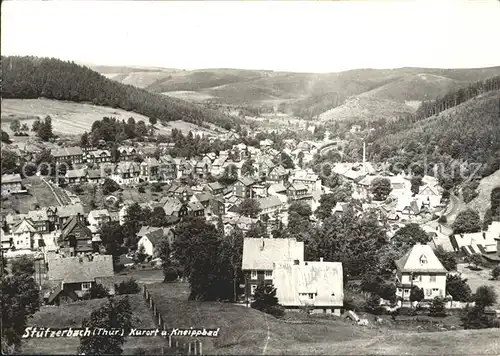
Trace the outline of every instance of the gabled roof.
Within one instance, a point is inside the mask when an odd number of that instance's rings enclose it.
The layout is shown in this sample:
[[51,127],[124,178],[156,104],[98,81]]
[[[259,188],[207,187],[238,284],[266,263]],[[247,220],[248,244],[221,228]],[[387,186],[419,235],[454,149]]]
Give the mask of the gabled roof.
[[36,229],[33,224],[33,222],[29,219],[25,218],[19,222],[12,230],[14,235],[15,234],[21,234],[27,232],[32,233],[36,233]]
[[128,161],[129,162],[121,162],[116,165],[116,170],[118,170],[122,173],[127,172],[139,172],[140,170],[140,166],[136,162],[132,162]]
[[1,176],[1,183],[4,184],[17,183],[21,183],[22,181],[22,180],[19,174],[5,174]]
[[141,238],[141,237],[145,236],[154,231],[162,229],[161,227],[142,226],[141,227],[138,233],[137,232],[137,237]]
[[168,199],[165,199],[165,204],[164,202],[163,208],[167,216],[171,215],[180,210],[183,204],[182,203],[179,199],[172,197],[168,197]]
[[257,199],[259,206],[262,210],[275,207],[280,206],[283,204],[282,202],[277,196],[273,195],[268,197]]
[[246,186],[250,186],[256,183],[255,182],[253,179],[252,179],[248,177],[241,177],[237,180],[240,182],[244,185]]
[[82,239],[84,240],[90,237],[92,234],[91,230],[81,221],[79,220],[77,216],[72,216],[66,221],[61,230],[62,230],[61,235],[63,239],[64,239],[70,235],[77,226],[81,228],[81,230],[85,233],[82,235],[81,233],[77,239],[78,240]]
[[78,155],[83,155],[83,150],[79,147],[63,147],[65,148],[61,148],[53,149],[51,151],[51,155],[54,157],[75,156]]
[[109,217],[110,215],[110,214],[107,209],[101,209],[99,210],[93,210],[89,212],[89,218],[91,217],[95,218],[105,216]]
[[188,208],[194,211],[204,210],[204,208],[202,204],[198,202],[194,201],[188,203]]
[[280,192],[286,192],[286,188],[282,185],[284,184],[271,184],[273,185],[269,186],[268,190],[272,190],[277,193]]
[[112,255],[99,255],[93,256],[93,260],[89,262],[89,257],[71,257],[48,259],[48,279],[52,281],[59,280],[65,283],[74,283],[89,282],[93,281],[97,278],[114,277]]
[[75,169],[71,170],[68,170],[66,173],[66,177],[69,178],[77,178],[86,176],[86,169]]
[[447,271],[434,253],[432,249],[429,245],[423,245],[416,243],[400,260],[394,261],[399,271],[409,273],[407,272],[422,273],[446,273]]
[[87,170],[87,175],[89,179],[97,179],[101,178],[101,170],[97,169],[93,170]]
[[288,173],[283,166],[279,165],[274,167],[270,170],[269,174],[274,174],[280,176],[287,175]]
[[199,193],[195,194],[195,197],[199,200],[197,201],[203,202],[212,200],[214,198],[212,194],[203,192],[204,193]]
[[341,262],[306,262],[300,261],[298,265],[292,261],[274,262],[273,277],[273,284],[277,291],[276,295],[281,305],[286,306],[304,306],[306,301],[309,301],[309,297],[302,294],[315,294],[313,305],[317,307],[339,307],[343,306],[343,270]]
[[217,190],[224,189],[225,187],[221,183],[217,182],[211,182],[213,183],[208,183],[207,185],[210,189],[214,191]]
[[273,262],[285,261],[289,259],[303,261],[304,259],[304,246],[303,242],[299,242],[295,239],[285,238],[281,239],[265,238],[245,238],[244,240],[242,266],[243,270],[273,270]]
[[159,228],[157,229],[149,232],[144,236],[146,237],[150,240],[153,245],[154,246],[158,245],[158,244],[164,237],[164,232],[163,228]]
[[28,218],[32,220],[33,222],[42,221],[46,221],[48,220],[47,211],[48,210],[42,209],[38,210],[33,210],[28,212]]

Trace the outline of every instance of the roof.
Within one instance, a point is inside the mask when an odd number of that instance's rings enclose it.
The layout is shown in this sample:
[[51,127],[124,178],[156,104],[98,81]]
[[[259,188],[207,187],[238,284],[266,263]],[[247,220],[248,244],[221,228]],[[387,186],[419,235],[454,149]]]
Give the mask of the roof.
[[39,210],[33,210],[28,212],[28,218],[32,220],[33,222],[40,221],[46,221],[48,220],[47,211],[46,209],[41,209]]
[[293,260],[297,259],[303,262],[304,258],[304,243],[291,238],[276,239],[270,238],[245,238],[243,248],[242,270],[273,270],[273,263],[290,259]]
[[242,183],[244,184],[242,185],[249,186],[255,183],[256,182],[252,179],[248,177],[244,177],[246,176],[239,178],[238,181]]
[[67,170],[66,175],[67,178],[71,178],[84,177],[86,174],[86,170],[84,169],[74,169],[72,170]]
[[87,236],[80,234],[78,238],[76,239],[88,239],[92,234],[91,230],[82,222],[76,217],[78,216],[73,216],[68,219],[62,227],[61,237],[65,238],[76,228],[74,227],[80,226],[82,230],[86,232]]
[[116,165],[116,169],[120,171],[121,173],[126,172],[138,172],[140,171],[140,167],[137,163],[133,162],[121,162]]
[[280,192],[286,192],[286,188],[282,185],[284,184],[273,184],[267,189],[269,190],[273,189],[272,190],[277,193]]
[[87,170],[87,174],[88,178],[92,179],[96,179],[101,178],[101,170],[97,169],[95,170]]
[[161,227],[160,227],[142,226],[141,227],[138,233],[137,234],[138,237],[142,237],[145,236],[151,232],[162,229]]
[[199,202],[193,201],[188,203],[188,208],[194,211],[204,210],[204,209],[203,205]]
[[291,189],[298,191],[302,190],[306,190],[308,189],[306,185],[302,183],[293,183],[289,185],[288,188]]
[[54,157],[75,156],[78,155],[83,155],[83,150],[79,147],[66,147],[62,148],[59,148],[51,150],[51,155]]
[[70,257],[51,259],[48,260],[48,280],[61,280],[65,283],[77,283],[94,281],[96,278],[109,277],[113,277],[113,262],[111,255],[96,255],[91,262],[88,257]]
[[15,234],[21,234],[25,232],[34,233],[38,232],[37,231],[32,222],[28,219],[25,218],[19,222],[12,230],[14,235]]
[[272,174],[280,176],[287,175],[288,173],[283,166],[279,165],[272,168],[269,173]]
[[199,193],[195,194],[195,196],[200,202],[209,201],[213,199],[214,197],[209,193]]
[[79,214],[84,215],[84,209],[82,205],[80,204],[74,204],[72,205],[66,205],[58,207],[58,212],[57,212],[59,217],[67,217],[76,216]]
[[173,197],[166,197],[169,198],[164,200],[165,202],[163,206],[163,208],[167,216],[172,214],[180,210],[182,206],[182,202],[178,199]]
[[22,180],[19,174],[6,174],[1,176],[1,182],[2,184],[17,183],[21,183],[22,181]]
[[157,245],[163,238],[164,236],[164,232],[163,228],[156,228],[158,229],[149,232],[144,236],[146,237],[150,240],[153,245]]
[[273,195],[268,197],[257,199],[257,203],[258,202],[260,207],[262,210],[278,206],[280,206],[283,204],[282,202],[277,196]]
[[208,183],[207,185],[210,189],[215,190],[225,189],[224,188],[224,187],[221,183],[217,182],[211,182],[213,183]]
[[343,306],[343,270],[341,262],[305,262],[301,261],[298,265],[291,261],[275,262],[273,273],[273,283],[277,291],[276,295],[280,304],[284,306],[304,306],[309,299],[309,296],[301,296],[301,294],[310,293],[316,294],[311,304],[318,307],[339,307]]
[[446,273],[447,271],[441,263],[434,253],[432,249],[429,245],[423,245],[417,243],[400,259],[394,262],[398,269],[402,272],[427,273]]
[[107,209],[102,209],[98,210],[93,210],[89,212],[89,217],[98,218],[96,217],[103,216],[110,216],[110,215]]

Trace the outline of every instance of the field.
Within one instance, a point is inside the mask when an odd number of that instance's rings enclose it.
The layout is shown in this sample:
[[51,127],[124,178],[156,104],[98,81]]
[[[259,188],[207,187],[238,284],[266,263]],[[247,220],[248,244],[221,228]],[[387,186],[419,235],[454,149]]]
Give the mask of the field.
[[40,177],[32,176],[23,180],[23,184],[28,188],[29,194],[19,195],[15,195],[2,202],[2,214],[14,213],[17,211],[22,214],[26,213],[30,210],[34,210],[36,204],[41,207],[48,206],[59,206],[59,203],[47,184],[42,181]]
[[[216,339],[204,340],[203,346],[208,354],[374,354],[460,354],[464,355],[475,354],[498,354],[500,330],[431,332],[403,331],[401,327],[375,326],[362,327],[354,325],[343,318],[323,315],[309,316],[299,312],[288,313],[284,319],[280,320],[244,306],[212,302],[187,301],[188,291],[183,283],[165,284],[161,283],[148,285],[148,289],[152,294],[158,308],[166,320],[167,324],[176,327],[221,327],[221,335]],[[373,316],[368,319],[372,324]],[[454,316],[449,318],[458,319]]]
[[[90,316],[91,311],[96,308],[105,303],[105,299],[96,299],[94,300],[77,302],[58,307],[48,306],[43,306],[40,311],[36,313],[28,323],[29,326],[50,327],[54,328],[75,327],[81,327],[83,319]],[[27,339],[22,345],[22,350],[24,354],[76,354],[79,343],[79,338],[60,338],[56,340],[52,339]],[[151,313],[147,307],[142,296],[143,295],[129,295],[130,302],[132,309],[134,321],[133,326],[137,328],[155,328],[156,326]],[[124,354],[135,354],[137,349],[141,348],[146,350],[152,347],[160,347],[164,343],[164,339],[160,337],[128,337],[124,346]]]
[[495,289],[498,296],[499,296],[499,300],[497,301],[496,308],[500,310],[500,280],[490,280],[491,276],[491,269],[487,268],[484,268],[480,270],[472,270],[468,268],[468,264],[462,263],[457,265],[457,271],[461,273],[463,278],[466,278],[468,283],[471,288],[472,292],[475,293],[476,289],[481,286],[486,285],[491,286]]
[[184,100],[190,101],[199,102],[207,100],[213,98],[213,96],[209,94],[201,92],[191,91],[173,91],[169,92],[164,92],[161,94]]
[[135,113],[113,108],[80,103],[43,99],[2,99],[1,106],[2,129],[10,133],[9,125],[11,120],[18,119],[23,123],[27,122],[30,127],[37,117],[43,118],[47,115],[51,115],[54,133],[65,134],[80,134],[86,131],[90,131],[93,122],[101,119],[105,116],[110,116],[126,120],[130,117],[134,117],[135,121],[144,120],[147,124],[150,119],[145,116]]
[[492,190],[496,187],[500,186],[500,170],[499,170],[487,177],[481,179],[480,184],[478,188],[479,195],[466,205],[468,207],[477,210],[480,214],[481,218],[483,218],[486,210],[490,208],[491,204],[490,196]]

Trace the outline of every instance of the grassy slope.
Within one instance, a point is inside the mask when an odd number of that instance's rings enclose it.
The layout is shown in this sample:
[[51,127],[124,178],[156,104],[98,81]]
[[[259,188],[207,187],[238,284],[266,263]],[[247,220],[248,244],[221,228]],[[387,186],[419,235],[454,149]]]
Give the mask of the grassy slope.
[[[59,328],[70,327],[81,327],[83,319],[90,316],[91,311],[105,303],[106,299],[96,299],[94,300],[77,302],[57,307],[45,306],[38,311],[28,323],[31,326]],[[56,340],[52,339],[27,339],[22,346],[23,353],[30,354],[75,354],[79,345],[79,338],[60,338]],[[134,319],[133,324],[135,328],[155,328],[156,326],[141,294],[137,295],[129,295],[130,302],[132,309]],[[160,337],[128,337],[124,347],[125,354],[133,354],[136,348],[148,349],[152,345],[159,346],[165,341]]]
[[494,173],[482,179],[478,188],[479,195],[477,197],[467,204],[468,207],[479,211],[481,218],[483,218],[485,213],[491,206],[491,198],[490,200],[491,191],[496,187],[500,186],[500,169]]

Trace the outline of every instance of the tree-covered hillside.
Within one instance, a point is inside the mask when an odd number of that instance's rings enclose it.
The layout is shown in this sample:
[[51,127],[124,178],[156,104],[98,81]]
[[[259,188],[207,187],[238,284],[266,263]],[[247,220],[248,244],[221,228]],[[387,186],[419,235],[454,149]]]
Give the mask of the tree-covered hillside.
[[2,56],[2,98],[9,98],[33,99],[42,97],[52,99],[79,102],[87,102],[102,106],[108,106],[136,112],[143,115],[163,121],[182,120],[201,125],[205,122],[210,122],[228,128],[233,125],[234,119],[217,112],[182,100],[151,93],[145,90],[113,81],[86,67],[52,58],[24,57],[13,56],[9,57]]

